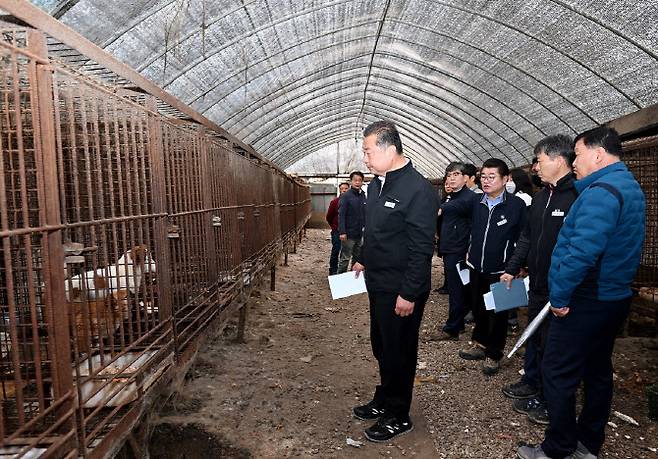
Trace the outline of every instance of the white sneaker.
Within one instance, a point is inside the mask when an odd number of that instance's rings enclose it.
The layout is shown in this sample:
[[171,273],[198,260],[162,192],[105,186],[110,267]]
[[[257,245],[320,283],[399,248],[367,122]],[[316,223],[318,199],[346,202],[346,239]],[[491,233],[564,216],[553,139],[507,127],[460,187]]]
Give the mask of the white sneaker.
[[593,454],[579,441],[577,445],[577,449],[569,456],[568,455],[567,459],[597,459],[597,456]]

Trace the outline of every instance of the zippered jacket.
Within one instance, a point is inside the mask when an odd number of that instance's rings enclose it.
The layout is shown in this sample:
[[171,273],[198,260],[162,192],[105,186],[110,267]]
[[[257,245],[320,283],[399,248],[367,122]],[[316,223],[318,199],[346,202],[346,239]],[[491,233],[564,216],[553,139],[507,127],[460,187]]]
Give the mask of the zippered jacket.
[[482,195],[481,199],[474,202],[472,213],[471,234],[470,246],[468,250],[467,261],[470,266],[479,272],[487,274],[496,274],[504,272],[506,262],[511,256],[522,229],[526,225],[527,213],[526,204],[522,199],[503,191],[503,200],[489,211],[486,201],[486,194]]
[[616,162],[591,174],[575,183],[579,196],[572,205],[560,232],[552,257],[549,275],[549,297],[552,305],[559,308],[569,306],[573,297],[597,299],[601,301],[617,301],[630,297],[632,292],[630,287],[640,262],[645,232],[645,197],[638,183],[622,162]]
[[340,197],[338,212],[338,224],[339,234],[346,234],[348,239],[355,240],[361,239],[365,220],[365,211],[364,207],[366,202],[365,194],[362,190],[358,190],[351,188]]
[[438,196],[429,182],[415,170],[410,161],[400,169],[386,173],[383,187],[379,178],[372,179],[368,187],[364,241],[358,260],[365,268],[365,278],[368,291],[387,292],[394,292],[406,300],[415,302],[417,298],[430,290],[431,267],[436,229],[436,219],[438,208]]
[[551,260],[551,256],[564,220],[577,196],[577,192],[574,185],[575,177],[571,172],[558,181],[555,187],[548,185],[536,194],[529,209],[529,214],[527,222],[518,240],[512,256],[506,264],[505,272],[516,276],[521,269],[527,266],[530,279],[530,290],[539,295],[548,296],[548,274]]
[[474,204],[479,201],[478,195],[464,185],[459,191],[450,195],[450,199],[440,205],[441,209],[439,247],[440,254],[460,254],[464,255],[468,249],[468,245],[471,231],[471,215]]

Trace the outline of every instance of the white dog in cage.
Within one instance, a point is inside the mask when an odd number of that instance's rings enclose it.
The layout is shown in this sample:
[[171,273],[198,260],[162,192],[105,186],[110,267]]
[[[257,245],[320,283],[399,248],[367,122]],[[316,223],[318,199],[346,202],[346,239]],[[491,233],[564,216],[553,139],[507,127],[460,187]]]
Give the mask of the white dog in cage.
[[121,291],[130,291],[133,295],[141,284],[145,273],[156,274],[156,264],[145,244],[134,247],[120,257],[116,264],[83,273],[67,279],[65,289],[68,300],[79,298],[80,294],[85,299],[102,299]]

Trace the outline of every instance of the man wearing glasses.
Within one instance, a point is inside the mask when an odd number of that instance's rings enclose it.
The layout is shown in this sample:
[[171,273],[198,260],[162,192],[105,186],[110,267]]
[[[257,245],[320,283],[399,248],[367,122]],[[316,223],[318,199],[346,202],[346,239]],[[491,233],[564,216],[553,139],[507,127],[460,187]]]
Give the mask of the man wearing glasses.
[[477,195],[466,186],[468,176],[464,175],[464,163],[454,162],[449,164],[446,170],[446,186],[451,188],[450,199],[442,204],[439,211],[441,218],[439,245],[439,250],[443,257],[445,281],[449,296],[449,316],[441,332],[430,336],[430,340],[446,341],[459,339],[459,333],[465,329],[464,318],[466,312],[465,289],[458,272],[457,264],[464,262],[469,241],[471,226],[471,210],[477,199]]
[[489,376],[496,374],[499,370],[507,335],[508,311],[496,312],[485,309],[483,295],[490,291],[490,285],[499,281],[500,275],[504,273],[506,260],[511,256],[521,231],[526,221],[526,206],[523,200],[505,191],[505,185],[509,177],[509,167],[500,159],[492,158],[485,161],[481,170],[480,178],[484,194],[480,200],[475,202],[472,212],[471,240],[467,256],[467,262],[471,268],[470,277],[472,296],[472,304],[475,326],[472,336],[473,346],[459,351],[460,357],[467,360],[483,360],[482,372]]

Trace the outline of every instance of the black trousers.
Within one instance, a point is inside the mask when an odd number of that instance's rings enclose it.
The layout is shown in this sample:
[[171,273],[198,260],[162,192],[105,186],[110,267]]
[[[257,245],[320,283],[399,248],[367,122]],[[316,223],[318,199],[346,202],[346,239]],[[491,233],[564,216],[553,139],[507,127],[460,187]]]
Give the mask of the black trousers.
[[[522,379],[523,382],[540,390],[540,398],[543,398],[541,394],[541,363],[543,358],[544,350],[552,315],[549,313],[548,317],[544,320],[540,327],[526,342],[526,349],[524,359],[524,375]],[[548,301],[548,296],[528,291],[528,324],[532,321],[544,307]]]
[[500,281],[500,274],[490,274],[480,273],[472,269],[470,271],[470,280],[472,295],[472,308],[475,324],[472,335],[472,340],[480,344],[485,347],[485,355],[489,358],[496,360],[502,359],[507,336],[507,331],[508,311],[496,312],[486,310],[484,303],[483,295],[490,291],[490,285]]
[[419,329],[429,292],[422,294],[415,303],[414,310],[410,316],[402,317],[395,314],[395,306],[398,294],[385,292],[368,292],[370,303],[370,328],[371,342],[373,354],[379,364],[380,383],[376,388],[373,399],[382,405],[385,409],[398,418],[404,419],[408,417],[411,403],[417,360]]
[[[579,440],[593,455],[598,455],[605,438],[604,430],[610,414],[613,391],[612,353],[616,336],[629,312],[630,298],[618,301],[606,301],[573,298],[570,306],[570,311],[564,318],[552,317],[543,362],[543,388],[550,420],[542,446],[545,453],[552,458],[563,458],[575,450]],[[584,384],[584,402],[580,414],[576,420],[576,392],[581,380]]]
[[464,318],[467,312],[465,297],[466,291],[460,277],[456,266],[459,262],[464,260],[465,254],[454,254],[452,253],[443,255],[444,267],[446,275],[446,285],[449,296],[449,313],[448,318],[442,330],[452,335],[458,335],[465,327],[464,322]]

